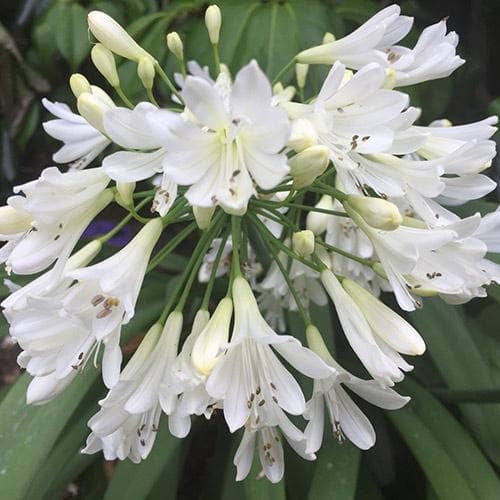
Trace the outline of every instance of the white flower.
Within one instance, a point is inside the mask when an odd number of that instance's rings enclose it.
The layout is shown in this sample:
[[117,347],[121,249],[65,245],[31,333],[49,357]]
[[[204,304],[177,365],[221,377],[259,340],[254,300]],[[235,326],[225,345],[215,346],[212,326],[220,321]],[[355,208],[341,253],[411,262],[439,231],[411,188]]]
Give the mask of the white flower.
[[58,272],[62,270],[67,259],[84,231],[93,218],[111,202],[113,196],[110,190],[104,190],[109,182],[109,178],[101,168],[63,173],[53,166],[42,171],[41,178],[13,188],[16,193],[23,192],[25,196],[13,196],[8,199],[8,204],[18,211],[29,215],[33,220],[30,230],[18,238],[10,248],[9,255],[4,256],[8,267],[16,274],[31,274],[44,270],[55,261]]
[[325,269],[321,274],[322,282],[334,305],[344,332],[352,348],[369,373],[381,384],[385,386],[392,386],[396,382],[401,381],[404,377],[403,371],[408,371],[413,368],[399,355],[398,351],[388,344],[380,334],[379,325],[375,324],[375,329],[369,322],[373,317],[365,317],[364,313],[345,290],[331,271]]
[[395,71],[395,86],[401,87],[449,76],[456,69],[466,62],[456,54],[456,47],[458,43],[458,35],[454,32],[447,33],[446,20],[441,21],[424,29],[413,49],[399,46],[384,47],[388,67]]
[[231,341],[224,356],[217,363],[207,381],[206,390],[212,397],[223,401],[225,419],[231,432],[247,424],[254,430],[262,426],[272,427],[281,424],[281,409],[291,414],[298,415],[302,414],[305,408],[305,401],[300,386],[274,354],[273,349],[284,357],[292,366],[308,376],[319,378],[328,376],[330,372],[324,363],[308,349],[303,347],[294,337],[276,334],[263,319],[252,291],[245,279],[237,276],[233,285],[233,297],[235,312],[234,328]]
[[227,343],[229,336],[230,323],[232,318],[233,308],[233,302],[229,297],[225,297],[219,303],[214,313],[197,337],[193,345],[191,353],[191,361],[192,365],[201,375],[205,376],[209,375],[220,358],[221,354],[221,348]]
[[170,314],[163,328],[157,324],[152,327],[121,374],[117,383],[100,403],[101,407],[100,411],[90,419],[88,425],[93,430],[87,441],[87,446],[82,452],[91,454],[103,448],[106,459],[123,458],[128,457],[136,463],[148,456],[155,440],[162,408],[169,413],[177,398],[173,394],[173,402],[170,401],[172,396],[168,389],[160,391],[161,382],[169,378],[169,372],[177,354],[177,346],[182,327],[182,313],[175,312]]
[[[103,169],[114,181],[133,182],[147,179],[163,171],[163,163],[165,156],[165,150],[162,146],[161,141],[163,129],[158,129],[154,120],[155,113],[160,113],[162,121],[162,127],[166,127],[172,114],[160,110],[155,106],[147,102],[141,102],[132,110],[126,108],[118,107],[107,111],[104,116],[104,127],[108,136],[116,143],[129,151],[120,151],[106,157],[103,162]],[[162,216],[166,214],[176,199],[177,193],[177,185],[168,174],[163,173],[160,185],[157,190],[152,208]]]
[[362,287],[353,281],[345,278],[342,282],[342,286],[354,301],[362,312],[374,333],[377,336],[391,348],[400,353],[411,355],[420,355],[424,353],[425,349],[425,344],[422,338],[414,328],[399,315]]
[[401,308],[408,311],[413,311],[418,303],[411,293],[412,283],[408,278],[421,260],[424,253],[432,253],[457,238],[457,233],[451,228],[433,228],[429,229],[423,224],[419,227],[400,226],[395,231],[385,231],[373,228],[367,224],[357,213],[348,208],[349,214],[358,227],[362,230],[370,240],[383,267],[385,274],[391,285],[396,298]]
[[298,54],[297,61],[301,63],[316,64],[332,64],[336,61],[340,61],[350,68],[358,69],[368,62],[376,62],[382,65],[387,61],[383,49],[391,46],[403,38],[410,31],[414,18],[400,15],[400,6],[392,5],[380,11],[353,32],[338,40],[308,49]]
[[69,258],[62,273],[57,272],[54,268],[46,272],[26,285],[15,289],[0,305],[4,309],[4,313],[8,319],[10,311],[19,311],[29,307],[31,298],[40,298],[47,295],[60,285],[64,288],[63,281],[69,281],[68,286],[72,279],[66,276],[66,273],[73,269],[86,265],[100,252],[102,245],[97,239],[89,243]]
[[498,281],[500,274],[500,266],[485,258],[488,249],[487,241],[494,247],[496,235],[486,236],[486,241],[482,241],[485,230],[494,229],[498,222],[498,217],[491,216],[485,221],[478,214],[453,222],[442,228],[454,231],[456,236],[452,241],[433,251],[426,251],[422,253],[415,267],[407,278],[414,293],[426,295],[440,294],[445,301],[454,304],[464,303],[474,297],[483,297],[487,294],[484,286]]
[[79,318],[84,322],[89,333],[97,342],[103,341],[105,345],[113,343],[105,353],[103,364],[103,377],[107,387],[115,385],[121,361],[121,353],[118,342],[122,324],[128,323],[134,315],[136,301],[140,291],[151,252],[162,231],[162,224],[160,219],[154,219],[146,224],[127,246],[112,256],[94,265],[69,271],[68,276],[78,280],[77,284],[73,285],[64,298],[64,307],[71,315]]
[[344,386],[372,404],[385,409],[399,409],[407,403],[410,398],[401,396],[392,389],[380,385],[376,380],[363,380],[351,374],[337,363],[330,354],[324,344],[320,334],[314,326],[310,326],[307,331],[308,339],[313,337],[309,343],[325,362],[335,370],[330,377],[314,381],[314,390],[312,398],[308,402],[305,417],[309,422],[305,430],[305,434],[308,441],[306,451],[314,453],[321,447],[324,430],[324,415],[326,406],[332,427],[333,435],[341,442],[344,436],[361,449],[370,449],[375,443],[375,432],[372,425],[368,419],[350,397]]
[[52,137],[65,143],[52,157],[54,162],[59,163],[74,163],[70,166],[77,169],[82,169],[92,162],[111,142],[98,130],[91,125],[81,116],[72,112],[66,104],[55,102],[54,103],[44,98],[42,103],[46,109],[58,118],[43,123],[44,130]]
[[236,481],[240,481],[246,478],[252,466],[255,447],[258,451],[259,459],[266,477],[273,483],[277,483],[282,479],[284,472],[284,461],[283,448],[280,437],[284,436],[287,441],[297,454],[307,460],[315,460],[316,456],[312,453],[306,453],[306,438],[300,430],[292,424],[282,411],[278,409],[277,412],[279,416],[279,429],[275,426],[260,426],[254,429],[250,426],[246,426],[242,439],[234,457],[234,463],[237,468],[237,472]]
[[448,76],[466,61],[455,54],[459,38],[455,32],[446,33],[446,19],[424,29],[414,48],[410,49],[395,44],[401,40],[411,29],[413,18],[400,15],[400,6],[392,5],[380,11],[352,33],[341,39],[308,49],[298,54],[297,59],[299,63],[320,64],[332,64],[338,60],[350,68],[359,69],[365,65],[374,62],[392,72],[389,78],[393,86],[405,86]]
[[288,121],[283,111],[271,106],[272,91],[269,82],[256,63],[252,62],[239,72],[233,86],[228,90],[224,86],[212,85],[202,78],[189,76],[184,84],[182,95],[188,110],[199,123],[201,127],[177,115],[173,117],[176,121],[165,138],[166,153],[163,170],[178,184],[191,186],[185,194],[191,204],[207,207],[219,204],[228,212],[243,214],[254,191],[252,179],[262,188],[269,189],[277,185],[288,172],[285,155],[280,153],[288,138],[289,130]]
[[[202,265],[200,267],[198,275],[198,280],[202,283],[208,282],[211,274],[214,263],[222,241],[221,237],[213,240],[213,241],[209,250],[204,258]],[[225,242],[215,275],[218,278],[229,274],[231,267],[232,243],[229,237]]]
[[193,366],[192,357],[193,347],[200,334],[205,328],[209,320],[209,312],[204,310],[199,310],[196,315],[190,333],[184,342],[182,348],[173,365],[172,372],[172,380],[171,387],[180,395],[174,411],[169,417],[169,425],[173,430],[173,434],[178,437],[183,437],[188,434],[191,426],[190,415],[200,415],[204,414],[208,418],[210,418],[214,405],[218,402],[208,394],[205,388],[206,376]]

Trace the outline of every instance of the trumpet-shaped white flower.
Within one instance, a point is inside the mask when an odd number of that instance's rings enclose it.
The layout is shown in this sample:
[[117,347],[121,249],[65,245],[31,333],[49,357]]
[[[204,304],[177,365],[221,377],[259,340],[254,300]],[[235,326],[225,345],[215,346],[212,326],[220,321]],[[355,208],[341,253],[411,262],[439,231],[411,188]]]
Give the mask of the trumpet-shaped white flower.
[[98,130],[91,125],[81,116],[72,112],[66,104],[56,102],[52,102],[45,98],[41,100],[45,108],[58,118],[43,123],[44,130],[52,137],[65,143],[52,157],[54,162],[59,163],[70,163],[72,168],[79,169],[84,168],[96,158],[110,143],[109,139]]
[[[108,136],[116,143],[128,151],[120,151],[106,157],[103,162],[103,169],[113,180],[121,182],[134,182],[150,178],[163,171],[163,163],[165,156],[165,150],[162,146],[160,138],[163,132],[155,127],[155,122],[150,119],[150,115],[154,116],[156,112],[161,113],[163,128],[167,125],[169,119],[172,115],[158,111],[157,107],[147,102],[141,102],[133,110],[119,107],[107,111],[104,116],[104,127]],[[162,216],[166,214],[177,197],[177,184],[164,172],[157,190],[152,208]]]
[[387,59],[383,50],[393,45],[402,39],[410,31],[414,18],[400,15],[400,6],[392,5],[380,11],[349,35],[337,40],[305,50],[297,55],[297,61],[301,63],[314,64],[332,64],[336,61],[340,61],[350,68],[358,69],[369,62],[376,62],[381,65],[386,64]]
[[166,151],[164,170],[177,184],[191,186],[186,193],[187,199],[194,205],[207,207],[220,204],[227,212],[243,214],[254,191],[252,179],[262,188],[269,189],[277,185],[288,172],[285,155],[280,153],[288,140],[289,126],[284,111],[271,106],[272,93],[270,84],[254,60],[239,72],[231,88],[210,84],[204,78],[188,76],[183,87],[182,96],[188,109],[200,126],[188,121],[183,117],[175,115],[176,124],[170,126],[164,144]]
[[423,255],[434,252],[457,238],[457,232],[451,228],[440,228],[428,229],[425,225],[418,227],[401,226],[393,231],[385,231],[373,228],[366,223],[357,213],[347,208],[348,213],[356,224],[369,238],[382,265],[385,273],[385,277],[389,280],[398,303],[402,309],[409,311],[414,310],[418,303],[411,293],[412,283],[408,278],[412,273]]
[[8,267],[18,274],[31,274],[44,270],[55,261],[58,271],[62,271],[66,261],[81,235],[93,218],[110,203],[113,197],[111,191],[105,190],[110,178],[99,168],[83,171],[73,171],[62,174],[55,166],[44,170],[39,179],[13,188],[15,192],[23,192],[26,196],[13,196],[8,199],[8,204],[21,213],[28,214],[32,219],[31,229],[18,237],[10,247],[9,254],[4,256]]
[[423,295],[431,295],[440,294],[445,301],[455,304],[464,303],[474,297],[482,297],[486,296],[485,286],[498,281],[500,274],[500,266],[485,258],[488,248],[488,239],[490,247],[495,247],[496,234],[486,236],[486,242],[482,241],[483,231],[496,228],[499,219],[492,214],[484,222],[479,214],[450,223],[442,228],[454,231],[456,236],[452,241],[433,251],[423,251],[416,265],[410,275],[406,277],[411,286],[411,292]]
[[308,376],[319,378],[328,376],[330,372],[324,363],[308,349],[303,347],[294,337],[276,334],[263,319],[250,286],[243,277],[236,277],[233,286],[233,296],[235,312],[235,319],[232,337],[225,354],[216,364],[207,381],[206,390],[212,397],[223,401],[225,418],[231,433],[248,423],[253,430],[263,426],[273,427],[280,424],[281,409],[296,416],[302,414],[305,408],[305,401],[300,387],[293,377],[277,358],[273,350],[279,353],[295,368]]
[[191,426],[191,415],[204,415],[209,418],[217,401],[208,394],[205,387],[206,375],[198,370],[194,365],[192,360],[193,348],[200,335],[205,329],[209,321],[209,311],[201,310],[197,312],[193,323],[191,332],[184,342],[182,349],[174,363],[172,371],[173,376],[171,385],[175,392],[180,394],[175,410],[169,417],[169,426],[174,429],[173,434],[178,437],[183,437],[188,434]]
[[283,436],[294,450],[300,456],[307,460],[315,460],[316,456],[312,453],[306,452],[306,438],[302,432],[295,426],[290,421],[286,416],[283,411],[277,410],[280,426],[262,426],[255,428],[246,425],[242,439],[234,457],[234,463],[237,468],[237,473],[236,480],[240,481],[246,478],[252,466],[255,447],[258,451],[259,459],[265,475],[272,483],[277,483],[282,479],[284,472],[284,458],[281,440]]
[[312,399],[308,401],[305,416],[309,422],[305,430],[305,434],[307,438],[307,451],[313,453],[320,449],[323,440],[325,411],[326,406],[334,435],[341,442],[344,436],[361,449],[370,449],[375,443],[375,431],[369,420],[354,402],[344,387],[349,389],[362,398],[374,405],[386,409],[398,409],[404,406],[411,398],[401,396],[392,389],[380,385],[376,380],[366,380],[356,377],[340,366],[329,353],[322,339],[320,334],[314,326],[309,326],[307,332],[309,344],[335,372],[330,377],[314,381],[314,389]]
[[[86,453],[92,453],[102,448],[105,453],[118,455],[124,444],[126,446],[124,450],[132,460],[137,462],[147,457],[154,442],[162,408],[168,415],[174,411],[177,397],[168,387],[161,387],[170,379],[172,366],[176,356],[178,341],[182,327],[182,314],[174,312],[168,318],[163,329],[153,326],[149,333],[153,334],[152,339],[145,339],[146,342],[150,341],[153,345],[146,346],[144,351],[138,350],[139,355],[127,371],[128,366],[124,369],[117,384],[100,403],[102,408],[89,422],[92,432],[88,439]],[[170,431],[175,434],[175,430],[169,420]]]
[[439,22],[424,29],[413,49],[400,46],[394,46],[383,48],[386,55],[386,66],[394,72],[394,85],[399,87],[411,85],[448,76],[466,62],[455,53],[459,38],[455,32],[447,32],[446,19]]
[[152,448],[158,429],[162,406],[166,412],[171,412],[177,398],[168,389],[160,391],[161,382],[168,380],[170,376],[169,372],[177,354],[177,346],[182,327],[182,313],[175,312],[170,314],[163,328],[157,324],[151,328],[136,352],[122,372],[117,383],[100,403],[101,410],[89,420],[88,425],[92,430],[83,453],[93,453],[103,449],[106,459],[123,458],[128,457],[136,463],[147,457]]
[[396,44],[410,31],[414,18],[400,15],[400,6],[392,5],[380,11],[352,33],[341,39],[308,49],[298,54],[297,59],[300,63],[310,63],[332,64],[336,61],[340,61],[350,68],[359,69],[365,65],[374,62],[390,71],[388,81],[394,86],[405,86],[448,76],[466,61],[455,54],[459,36],[454,32],[447,33],[446,19],[427,27],[421,34],[413,50]]
[[387,342],[387,337],[380,325],[380,320],[376,322],[373,315],[366,315],[359,306],[341,285],[333,273],[325,269],[321,274],[322,282],[334,305],[344,332],[352,348],[371,376],[385,386],[391,386],[400,381],[404,378],[403,371],[410,371],[412,367],[400,355],[397,349],[407,352],[418,353],[415,349],[411,350],[415,339],[418,334],[413,331],[409,334],[411,327],[403,320],[398,321],[397,315],[392,316],[380,306],[376,308],[378,313],[385,313],[389,323],[394,322],[400,326],[405,324],[405,331],[400,333],[390,346]]

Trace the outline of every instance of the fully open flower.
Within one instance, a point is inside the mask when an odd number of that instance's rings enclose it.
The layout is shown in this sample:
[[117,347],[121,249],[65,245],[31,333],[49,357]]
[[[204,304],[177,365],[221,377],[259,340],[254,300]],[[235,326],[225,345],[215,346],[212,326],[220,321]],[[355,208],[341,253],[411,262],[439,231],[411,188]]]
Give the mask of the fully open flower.
[[286,144],[289,132],[288,119],[283,111],[271,105],[272,93],[270,83],[255,61],[240,70],[231,88],[216,84],[212,85],[203,78],[188,76],[182,91],[184,102],[197,123],[190,122],[181,116],[175,116],[176,122],[171,126],[164,142],[165,150],[164,171],[178,184],[191,186],[186,193],[187,199],[194,205],[209,207],[220,204],[227,212],[244,214],[249,199],[254,193],[253,181],[262,188],[269,189],[277,185],[288,172],[286,156],[280,152]]
[[26,196],[13,196],[8,199],[8,204],[16,210],[31,217],[32,221],[30,229],[11,244],[9,253],[4,256],[8,267],[17,274],[31,274],[44,270],[57,260],[56,268],[61,271],[83,232],[94,217],[110,203],[113,197],[110,191],[105,189],[111,179],[99,168],[82,171],[72,171],[62,174],[55,166],[44,170],[38,179],[16,187],[14,192],[23,192]]
[[235,311],[235,319],[232,337],[226,353],[217,363],[207,381],[207,390],[210,395],[223,401],[224,413],[229,429],[233,432],[247,423],[252,428],[280,425],[281,409],[291,414],[298,415],[302,414],[305,408],[305,401],[300,387],[294,378],[278,359],[274,351],[278,352],[295,368],[308,376],[319,378],[328,376],[330,372],[327,366],[313,353],[293,337],[276,334],[263,319],[250,286],[244,278],[238,276],[233,283],[233,296]]
[[328,412],[334,436],[341,442],[344,435],[360,449],[368,449],[375,444],[375,432],[371,423],[350,397],[344,386],[359,396],[372,404],[385,409],[399,409],[409,401],[408,397],[401,396],[392,389],[380,385],[376,380],[366,380],[356,377],[340,366],[330,354],[324,343],[318,330],[312,325],[307,328],[308,341],[311,348],[320,355],[325,362],[334,369],[334,373],[328,378],[314,381],[314,391],[312,399],[308,402],[305,417],[309,422],[305,431],[308,442],[306,450],[312,454],[320,448],[323,438],[325,405]]

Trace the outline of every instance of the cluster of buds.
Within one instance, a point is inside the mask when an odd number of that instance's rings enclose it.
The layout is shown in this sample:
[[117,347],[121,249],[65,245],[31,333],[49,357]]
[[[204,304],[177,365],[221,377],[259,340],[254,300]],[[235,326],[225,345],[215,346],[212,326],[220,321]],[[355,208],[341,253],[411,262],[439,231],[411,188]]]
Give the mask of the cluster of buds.
[[[254,60],[234,74],[219,60],[219,43],[224,40],[221,10],[213,4],[204,13],[213,53],[214,73],[187,59],[179,33],[167,33],[166,43],[180,71],[170,79],[159,62],[107,14],[93,11],[88,16],[89,29],[96,40],[90,56],[116,99],[78,73],[69,78],[78,114],[62,103],[42,102],[57,118],[44,123],[45,132],[64,143],[52,159],[70,168],[49,167],[35,180],[16,187],[0,213],[0,260],[13,275],[41,274],[26,286],[18,287],[1,303],[13,337],[22,350],[18,363],[33,376],[27,395],[28,403],[44,405],[62,392],[93,357],[99,359],[108,394],[89,423],[91,431],[84,453],[103,451],[106,458],[140,461],[149,455],[165,414],[171,434],[184,438],[189,432],[193,415],[209,417],[221,409],[230,431],[245,430],[234,460],[239,481],[248,475],[257,446],[264,474],[275,483],[284,473],[282,438],[304,459],[313,460],[322,443],[326,406],[334,435],[366,450],[376,442],[372,425],[346,392],[347,388],[374,405],[394,411],[409,401],[393,389],[412,367],[403,356],[423,355],[426,346],[416,329],[380,299],[381,291],[393,293],[400,308],[409,312],[421,306],[421,297],[437,295],[455,305],[486,294],[489,283],[500,282],[500,266],[487,259],[486,253],[500,251],[500,211],[461,219],[446,206],[485,196],[496,184],[483,173],[495,155],[495,117],[457,127],[442,121],[425,126],[415,124],[420,114],[400,87],[448,76],[464,62],[454,51],[459,38],[441,21],[425,29],[413,50],[396,44],[409,32],[413,21],[392,4],[341,40],[327,33],[321,43],[298,54],[272,82]],[[145,277],[181,246],[191,245],[195,234],[198,238],[162,312],[124,365],[120,346],[122,326],[132,321]],[[332,303],[349,344],[367,373],[367,378],[355,377],[340,365],[327,348],[333,332],[319,331],[309,310],[312,303],[325,307]],[[124,218],[106,234],[75,250],[86,228],[113,201],[124,211]],[[120,86],[120,57],[135,62],[145,100],[132,104]],[[111,257],[99,258],[103,245],[133,218],[142,227],[131,241]],[[306,96],[309,64],[331,65],[319,94]],[[287,333],[286,311],[296,311],[303,322],[308,346]],[[308,402],[292,370],[313,379],[313,391]],[[155,99],[155,88],[163,82],[171,93],[171,101],[163,109]],[[278,81],[294,64],[297,90]],[[288,415],[303,416],[307,421],[303,429],[291,422]],[[164,242],[164,229],[176,225],[175,236]],[[194,313],[194,322],[185,329],[184,319]],[[202,302],[188,300],[199,294]]]

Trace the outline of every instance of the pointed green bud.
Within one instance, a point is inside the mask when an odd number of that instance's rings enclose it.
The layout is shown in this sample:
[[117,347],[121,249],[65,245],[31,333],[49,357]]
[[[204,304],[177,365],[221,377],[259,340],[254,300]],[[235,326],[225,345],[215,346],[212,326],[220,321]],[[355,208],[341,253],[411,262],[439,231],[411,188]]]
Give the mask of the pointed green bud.
[[313,183],[316,178],[324,173],[329,163],[329,159],[330,151],[326,146],[318,145],[316,146],[312,146],[300,152],[296,156],[289,160],[290,172],[293,178],[293,188],[297,190],[301,189]]
[[219,40],[222,19],[221,16],[221,11],[217,5],[210,5],[207,9],[205,13],[205,22],[206,26],[209,36],[210,42],[214,45],[218,44]]
[[91,58],[96,68],[103,76],[112,87],[119,87],[120,82],[113,53],[102,44],[97,42],[91,50]]
[[173,55],[180,61],[184,60],[183,44],[182,40],[177,32],[172,32],[167,34],[166,39],[168,48]]
[[103,44],[107,48],[114,53],[123,57],[137,62],[142,58],[147,57],[154,61],[154,58],[135,42],[135,40],[128,34],[124,28],[111,17],[103,12],[99,11],[93,11],[88,14],[88,25],[90,30],[97,40]]
[[315,238],[314,233],[310,230],[304,230],[297,232],[293,233],[292,240],[293,248],[296,253],[300,256],[305,257],[310,256],[314,252],[315,248]]
[[75,97],[78,98],[82,93],[86,92],[91,93],[91,86],[89,82],[85,76],[76,72],[75,74],[71,75],[69,82],[71,90]]
[[364,219],[366,223],[375,228],[387,231],[392,231],[398,228],[403,221],[400,211],[396,205],[384,199],[372,197],[367,197],[360,195],[349,195],[347,198],[347,204]]
[[137,73],[144,87],[149,90],[152,89],[154,81],[155,73],[155,69],[154,64],[150,58],[146,57],[140,59],[138,63]]

